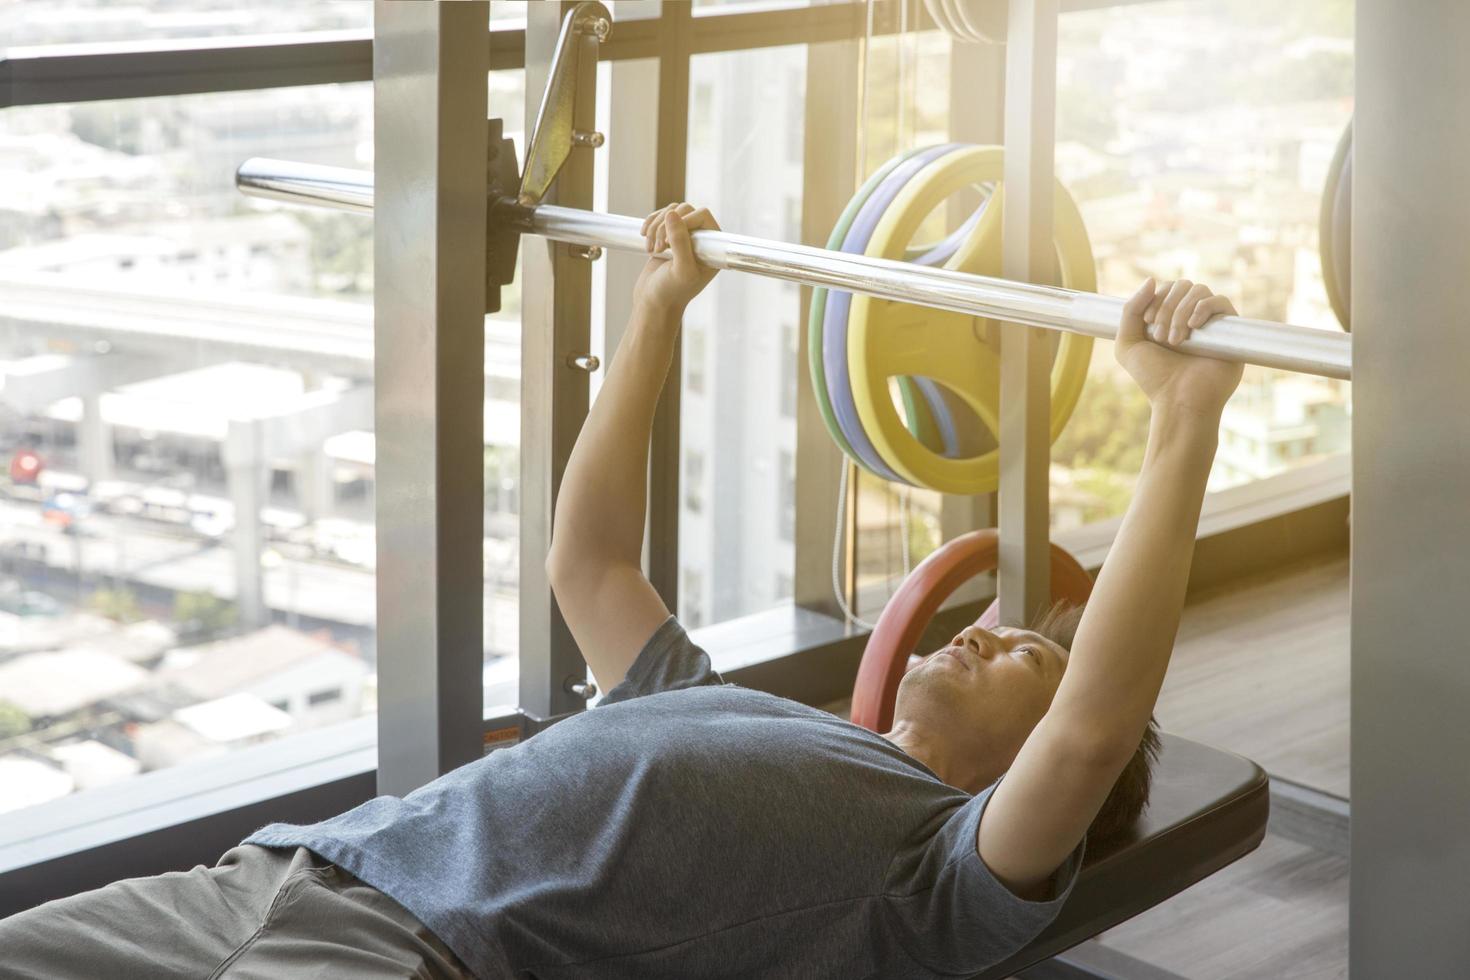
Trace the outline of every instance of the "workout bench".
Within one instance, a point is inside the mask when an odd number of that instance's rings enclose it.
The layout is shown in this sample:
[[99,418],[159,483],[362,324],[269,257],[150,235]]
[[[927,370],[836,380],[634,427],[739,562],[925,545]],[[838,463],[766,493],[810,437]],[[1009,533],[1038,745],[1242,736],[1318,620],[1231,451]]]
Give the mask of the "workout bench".
[[[1017,975],[1048,978],[1113,976],[1059,960],[1055,969],[1022,973],[1168,899],[1254,850],[1264,838],[1269,810],[1269,784],[1264,770],[1247,759],[1176,736],[1163,733],[1148,806],[1129,833],[1095,849],[1090,844],[1073,890],[1054,922],[1023,950],[979,975],[975,980],[998,980]],[[888,730],[898,685],[926,627],[945,600],[966,580],[996,567],[999,535],[993,530],[979,530],[953,539],[919,564],[890,599],[869,640],[854,687],[852,721],[876,731]],[[1068,554],[1053,544],[1051,551],[1052,597],[1083,604],[1091,591],[1091,576]],[[981,625],[996,625],[994,604],[980,618]]]

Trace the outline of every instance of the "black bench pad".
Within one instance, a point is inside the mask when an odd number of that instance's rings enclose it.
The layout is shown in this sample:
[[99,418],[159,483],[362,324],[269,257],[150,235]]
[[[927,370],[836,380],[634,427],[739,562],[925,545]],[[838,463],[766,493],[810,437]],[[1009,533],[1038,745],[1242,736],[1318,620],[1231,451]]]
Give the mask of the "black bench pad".
[[1073,890],[1057,918],[1032,944],[978,976],[975,980],[1000,980],[1053,956],[1164,901],[1255,849],[1264,837],[1269,809],[1269,780],[1261,768],[1245,758],[1179,737],[1163,734],[1148,807],[1130,833],[1106,846],[1088,850]]

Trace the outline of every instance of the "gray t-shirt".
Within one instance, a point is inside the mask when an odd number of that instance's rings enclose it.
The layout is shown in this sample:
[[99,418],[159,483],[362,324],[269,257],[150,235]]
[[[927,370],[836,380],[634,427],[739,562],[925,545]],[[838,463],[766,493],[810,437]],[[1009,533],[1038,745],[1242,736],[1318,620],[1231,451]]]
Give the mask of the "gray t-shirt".
[[672,617],[652,637],[625,678],[600,704],[523,742],[460,768],[401,798],[382,796],[315,826],[269,825],[246,843],[310,849],[392,897],[433,931],[478,975],[485,978],[895,978],[973,975],[1025,945],[1053,919],[1075,878],[1082,847],[1054,875],[1049,902],[1022,901],[996,880],[976,854],[977,829],[990,789],[974,797],[942,782],[931,770],[876,733],[792,701],[725,683]]

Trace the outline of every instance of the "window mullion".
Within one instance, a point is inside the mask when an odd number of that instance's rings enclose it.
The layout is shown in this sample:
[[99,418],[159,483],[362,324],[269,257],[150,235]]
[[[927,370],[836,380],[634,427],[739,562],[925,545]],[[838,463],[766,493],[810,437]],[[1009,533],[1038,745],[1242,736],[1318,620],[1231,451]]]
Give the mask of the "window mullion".
[[375,7],[374,90],[376,200],[374,216],[378,651],[379,689],[379,792],[403,794],[480,755],[483,601],[483,442],[487,105],[488,3],[404,4],[379,0]]

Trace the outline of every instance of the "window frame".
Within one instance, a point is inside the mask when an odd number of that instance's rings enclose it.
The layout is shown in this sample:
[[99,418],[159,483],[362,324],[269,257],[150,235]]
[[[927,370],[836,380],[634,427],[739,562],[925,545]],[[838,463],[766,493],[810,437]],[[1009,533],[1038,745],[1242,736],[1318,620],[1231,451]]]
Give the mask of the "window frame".
[[[0,915],[130,874],[149,874],[213,859],[268,818],[313,821],[373,796],[378,754],[403,733],[401,728],[356,746],[303,735],[246,750],[261,770],[245,780],[208,759],[129,786],[127,811],[31,833],[19,843],[16,815],[0,815]],[[0,60],[0,108],[113,99],[198,94],[372,79],[372,31],[263,37],[10,50]],[[831,594],[831,543],[840,516],[834,507],[840,452],[827,438],[808,385],[798,378],[794,601],[787,606],[694,631],[730,680],[817,705],[847,695],[866,637],[843,623]],[[686,4],[666,2],[658,18],[618,22],[601,55],[607,61],[656,59],[659,65],[656,190],[659,199],[682,198],[684,155],[688,147],[689,60],[697,54],[807,44],[807,106],[841,104],[842,67],[853,64],[867,25],[864,5],[856,3],[692,16]],[[1274,535],[1279,548],[1303,555],[1336,540],[1329,526],[1335,508],[1347,506],[1341,460],[1331,460],[1222,493],[1206,502],[1200,540],[1226,540],[1274,521],[1311,521],[1315,535]],[[677,603],[680,452],[677,391],[656,422],[651,487],[650,576],[673,607]],[[804,143],[803,240],[821,241],[839,212],[853,183],[855,155],[839,141],[808,138]],[[525,69],[527,30],[519,28],[487,31],[489,70]],[[1090,565],[1104,554],[1116,527],[1107,522],[1058,536]],[[992,505],[982,498],[945,503],[944,535],[988,521]],[[874,33],[895,34],[903,21],[897,3],[876,6]],[[453,657],[434,635],[416,652],[383,649],[387,657]],[[516,715],[476,720],[476,738],[516,725]],[[1148,0],[1062,0],[1062,12]],[[551,641],[562,663],[576,655],[563,628]],[[69,797],[21,813],[30,822],[78,799]],[[918,29],[936,29],[919,3],[904,0]],[[550,398],[564,397],[566,386],[587,381],[555,372]],[[556,703],[549,671],[537,679],[543,705]],[[798,328],[798,372],[806,361],[806,330]],[[550,461],[544,479],[558,481],[565,458]],[[803,287],[798,325],[803,324],[811,289]],[[856,516],[850,505],[840,517],[850,531]],[[1234,513],[1210,529],[1210,514]],[[482,472],[480,453],[465,467]],[[523,536],[530,508],[522,499]],[[182,797],[176,788],[198,779]],[[545,593],[521,599],[546,603]]]

